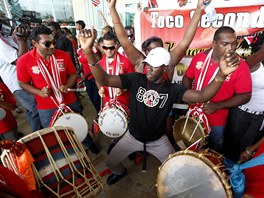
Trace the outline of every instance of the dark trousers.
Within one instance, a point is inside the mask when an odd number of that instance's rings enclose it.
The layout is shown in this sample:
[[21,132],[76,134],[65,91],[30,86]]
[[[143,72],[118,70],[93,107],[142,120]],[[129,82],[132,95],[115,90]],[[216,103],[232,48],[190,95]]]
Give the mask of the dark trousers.
[[89,97],[96,110],[96,111],[98,114],[101,108],[101,99],[98,93],[98,89],[96,85],[95,80],[93,77],[92,79],[88,80],[86,78],[85,83],[86,89]]
[[246,147],[251,146],[255,142],[264,117],[263,115],[256,115],[249,113],[246,112],[236,107],[231,109],[228,116],[226,127],[224,135],[223,152],[225,157],[230,159],[236,162],[239,160],[240,154],[242,152],[246,150]]

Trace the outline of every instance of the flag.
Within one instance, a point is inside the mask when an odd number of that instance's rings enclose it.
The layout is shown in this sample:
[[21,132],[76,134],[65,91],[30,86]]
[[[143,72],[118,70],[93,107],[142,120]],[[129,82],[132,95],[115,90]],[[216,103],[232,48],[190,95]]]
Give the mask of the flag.
[[148,0],[148,7],[153,8],[158,8],[158,4],[157,4],[156,0]]
[[100,4],[100,0],[91,0],[94,6],[96,7]]

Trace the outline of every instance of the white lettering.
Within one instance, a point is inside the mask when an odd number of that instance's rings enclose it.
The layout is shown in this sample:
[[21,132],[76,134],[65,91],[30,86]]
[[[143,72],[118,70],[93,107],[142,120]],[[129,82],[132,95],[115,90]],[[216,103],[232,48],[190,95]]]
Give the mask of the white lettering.
[[182,15],[170,16],[172,15],[164,16],[160,16],[158,12],[151,12],[151,15],[150,15],[152,19],[151,26],[153,28],[165,28],[163,27],[170,28],[175,28],[173,27],[179,28],[183,28],[184,24],[184,17]]
[[226,26],[235,27],[236,18],[236,14],[234,13],[227,13],[225,16],[224,20],[224,24],[222,25]]
[[249,27],[250,23],[249,25],[250,21],[250,13],[246,12],[244,13],[240,12],[242,13],[237,13],[237,16],[236,27],[239,27],[244,28]]
[[260,12],[255,12],[253,15],[251,23],[251,28],[263,28],[264,26],[264,6],[263,6],[260,8]]
[[261,6],[259,11],[253,13],[245,12],[239,12],[235,13],[231,12],[225,14],[225,15],[221,13],[217,13],[218,19],[219,20],[217,20],[211,24],[209,21],[208,17],[204,14],[202,15],[201,20],[200,26],[203,28],[208,28],[211,26],[215,28],[218,28],[222,26],[229,26],[235,28],[263,28],[264,24],[264,6]]
[[[208,28],[211,26],[216,29],[222,26],[229,26],[235,28],[263,28],[264,26],[264,6],[260,6],[260,10],[253,13],[245,12],[239,12],[235,13],[231,12],[225,14],[219,13],[217,13],[218,19],[212,23],[209,20],[206,14],[203,14],[201,18],[199,26],[203,28]],[[159,12],[151,12],[151,28],[165,28],[165,27],[169,29],[174,28],[179,28],[179,29],[184,27],[184,19],[183,15],[179,15],[171,16],[173,15],[163,16],[159,15]],[[190,13],[190,18],[194,17],[193,16],[194,11],[193,9]]]

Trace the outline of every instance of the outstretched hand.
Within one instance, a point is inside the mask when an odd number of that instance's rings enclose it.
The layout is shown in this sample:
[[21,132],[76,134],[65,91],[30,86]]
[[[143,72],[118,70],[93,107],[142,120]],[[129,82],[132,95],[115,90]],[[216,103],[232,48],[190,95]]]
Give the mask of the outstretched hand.
[[224,55],[221,57],[220,58],[219,66],[222,73],[227,76],[235,71],[238,67],[240,63],[240,59],[238,55],[234,52],[236,51],[226,51]]
[[205,6],[209,4],[210,2],[211,4],[211,0],[198,0],[197,7],[198,8],[205,9]]
[[181,7],[186,5],[188,1],[186,0],[178,0],[179,6]]
[[114,8],[115,8],[116,4],[116,0],[106,0],[108,5],[109,9]]
[[91,29],[85,29],[79,32],[78,37],[79,42],[80,42],[81,47],[85,52],[88,49],[93,47],[95,39],[96,39],[96,35],[94,30],[93,28]]

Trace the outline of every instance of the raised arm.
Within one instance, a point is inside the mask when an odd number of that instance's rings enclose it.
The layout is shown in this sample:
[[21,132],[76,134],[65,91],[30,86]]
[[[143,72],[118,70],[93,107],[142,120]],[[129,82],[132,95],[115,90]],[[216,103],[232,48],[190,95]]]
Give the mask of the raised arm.
[[258,68],[254,68],[259,65],[258,64],[259,62],[263,62],[264,60],[264,42],[261,47],[258,51],[247,58],[246,61],[248,64],[250,68],[251,72],[256,70]]
[[88,60],[89,65],[92,73],[94,77],[99,84],[103,86],[107,86],[121,88],[121,86],[122,86],[120,77],[117,75],[110,75],[106,73],[100,65],[98,60],[95,55],[92,49],[93,47],[94,42],[95,38],[94,30],[92,29],[90,30],[84,30],[81,32],[79,32],[78,36],[81,46],[82,49]]
[[[26,29],[25,29],[21,27],[15,27],[14,31],[13,32],[13,37],[16,42],[17,42],[18,46],[18,57],[22,56],[24,54],[28,51],[27,42],[27,40]],[[21,36],[18,36],[19,35]]]
[[187,50],[193,39],[196,32],[197,27],[201,17],[203,9],[205,8],[204,3],[203,5],[204,0],[198,0],[197,6],[193,16],[189,25],[185,32],[183,37],[181,41],[176,45],[174,49],[170,52],[171,56],[171,60],[168,68],[166,68],[170,71],[167,71],[167,72],[169,79],[172,79],[174,71],[175,66],[179,63],[185,54]]
[[127,35],[126,31],[123,25],[120,20],[119,16],[116,9],[116,0],[107,0],[108,5],[112,19],[115,31],[116,34],[121,45],[124,50],[130,61],[135,67],[135,71],[141,73],[143,70],[143,66],[141,63],[144,59],[145,58],[144,54],[135,47],[128,38]]

